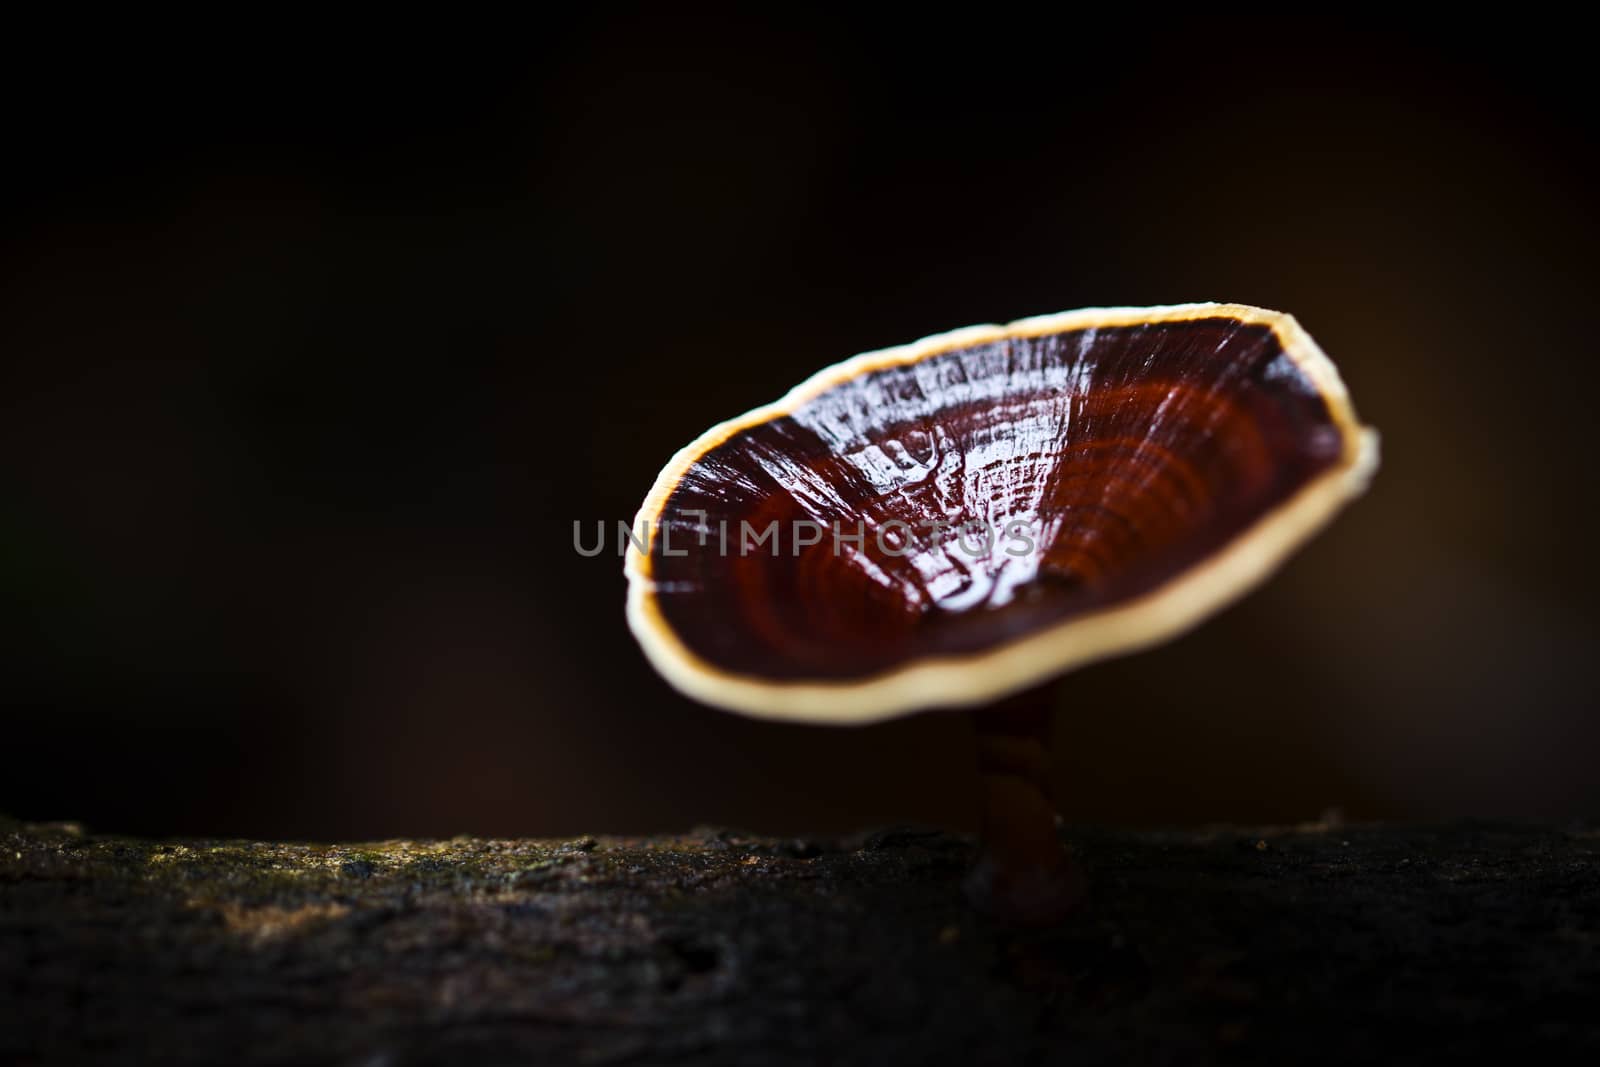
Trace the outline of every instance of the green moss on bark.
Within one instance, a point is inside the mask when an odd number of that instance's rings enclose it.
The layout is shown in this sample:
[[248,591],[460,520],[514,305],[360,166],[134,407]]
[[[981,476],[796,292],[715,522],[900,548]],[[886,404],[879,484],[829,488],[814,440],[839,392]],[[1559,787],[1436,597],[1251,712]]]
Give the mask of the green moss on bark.
[[1084,911],[1056,930],[1020,934],[991,926],[965,908],[959,889],[972,843],[937,832],[898,828],[837,840],[775,839],[711,829],[671,837],[377,842],[352,846],[228,841],[152,842],[0,820],[0,991],[0,1061],[467,1063],[471,1061],[698,1063],[1076,1062],[1337,1061],[1591,1050],[1600,1045],[1600,827],[1572,826],[1325,827],[1159,833],[1068,832],[1094,887]]

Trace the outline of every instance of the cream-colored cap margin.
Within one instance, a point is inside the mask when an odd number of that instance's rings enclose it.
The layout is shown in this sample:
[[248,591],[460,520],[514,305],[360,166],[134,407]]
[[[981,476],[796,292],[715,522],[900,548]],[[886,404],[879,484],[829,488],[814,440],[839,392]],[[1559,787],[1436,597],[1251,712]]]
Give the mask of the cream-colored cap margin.
[[779,400],[715,426],[677,453],[661,472],[634,520],[634,530],[647,529],[653,544],[658,517],[682,476],[697,460],[741,430],[783,416],[835,386],[876,369],[912,363],[944,351],[1007,338],[1028,337],[1093,328],[1221,318],[1271,327],[1287,354],[1319,390],[1345,445],[1339,462],[1215,554],[1139,598],[1065,620],[1047,629],[976,654],[921,659],[864,679],[802,682],[728,673],[702,659],[685,646],[661,615],[651,575],[650,546],[629,548],[625,563],[628,623],[651,663],[679,691],[713,706],[759,718],[837,725],[867,724],[925,709],[982,705],[1088,663],[1154,645],[1191,628],[1261,583],[1297,548],[1366,487],[1379,462],[1377,432],[1360,425],[1336,367],[1290,315],[1245,305],[1199,303],[1151,308],[1091,308],[1023,319],[1004,325],[978,325],[928,337],[907,345],[861,354],[819,371]]

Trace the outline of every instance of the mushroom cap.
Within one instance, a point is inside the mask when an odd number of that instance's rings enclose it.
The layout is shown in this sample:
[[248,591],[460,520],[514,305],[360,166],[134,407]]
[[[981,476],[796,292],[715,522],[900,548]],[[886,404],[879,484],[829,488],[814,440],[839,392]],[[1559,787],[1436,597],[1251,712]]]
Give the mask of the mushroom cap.
[[867,723],[926,708],[982,705],[1093,661],[1148,646],[1185,631],[1250,590],[1365,487],[1377,464],[1377,435],[1359,423],[1335,366],[1290,315],[1242,305],[1208,303],[1150,308],[1086,309],[948,332],[829,366],[772,403],[714,427],[671,458],[638,512],[626,563],[629,625],[653,665],[679,690],[708,704],[758,717],[833,724]]

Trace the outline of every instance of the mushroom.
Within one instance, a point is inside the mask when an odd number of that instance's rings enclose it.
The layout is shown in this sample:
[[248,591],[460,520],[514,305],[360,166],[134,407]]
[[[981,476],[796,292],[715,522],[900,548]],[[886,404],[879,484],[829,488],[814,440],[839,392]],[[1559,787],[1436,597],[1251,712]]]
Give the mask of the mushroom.
[[1075,905],[1083,885],[1060,840],[1048,784],[1051,681],[1074,667],[1162,642],[1194,626],[1256,586],[1367,484],[1377,464],[1377,434],[1359,423],[1334,365],[1290,315],[1242,305],[1209,303],[1150,308],[1088,309],[954,331],[824,368],[778,401],[711,428],[667,463],[637,514],[626,561],[629,624],[651,663],[678,690],[708,704],[752,717],[851,726],[933,708],[974,708],[982,783],[981,856],[965,884],[970,899],[984,910],[1017,922],[1053,922]]

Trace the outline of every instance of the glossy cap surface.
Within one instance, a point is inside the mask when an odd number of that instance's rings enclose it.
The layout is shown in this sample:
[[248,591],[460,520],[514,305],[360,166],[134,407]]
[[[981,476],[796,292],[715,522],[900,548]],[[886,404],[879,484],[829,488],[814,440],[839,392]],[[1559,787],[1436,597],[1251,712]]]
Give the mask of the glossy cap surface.
[[1333,365],[1290,316],[1240,305],[1201,304],[1148,309],[1093,309],[966,329],[855,358],[822,371],[779,401],[713,428],[676,456],[662,472],[634,522],[647,546],[628,550],[629,622],[653,664],[679,689],[713,705],[764,717],[835,723],[868,722],[927,707],[982,704],[1085,663],[1169,638],[1245,593],[1364,488],[1376,463],[1376,437],[1359,424]]

